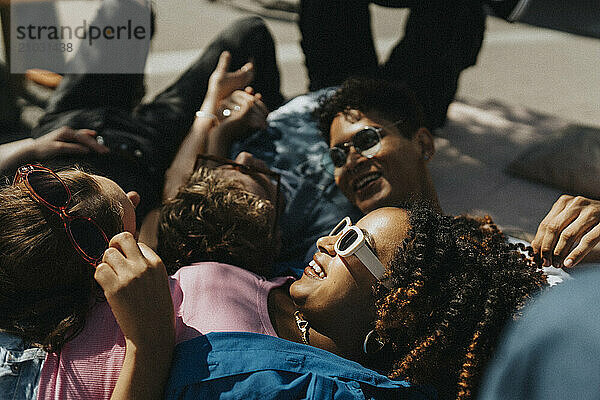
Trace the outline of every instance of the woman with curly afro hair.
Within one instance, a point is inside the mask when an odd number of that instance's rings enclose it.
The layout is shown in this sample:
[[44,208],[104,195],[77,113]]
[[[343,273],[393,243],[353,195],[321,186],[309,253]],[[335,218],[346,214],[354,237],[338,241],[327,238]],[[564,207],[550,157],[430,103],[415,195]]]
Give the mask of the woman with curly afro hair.
[[[507,243],[506,238],[489,217],[444,216],[425,203],[417,203],[405,209],[383,208],[372,212],[355,224],[364,234],[368,246],[385,267],[385,273],[374,284],[370,299],[363,297],[354,302],[354,308],[344,315],[329,315],[330,321],[350,320],[359,321],[371,312],[371,330],[355,323],[355,330],[363,332],[362,355],[346,355],[373,369],[381,371],[395,379],[406,379],[415,384],[432,385],[437,391],[440,399],[476,399],[479,382],[505,324],[516,315],[530,296],[548,284],[537,261],[523,254],[524,247]],[[290,292],[306,318],[317,331],[333,331],[323,327],[336,323],[324,321],[316,315],[321,303],[335,303],[335,297],[348,299],[353,288],[342,290],[333,281],[335,259],[340,259],[361,287],[365,276],[353,264],[352,257],[339,257],[340,234],[321,238],[317,243],[319,250],[315,255],[316,269],[324,272],[320,281],[305,275],[291,287]],[[298,293],[305,293],[304,302]],[[326,285],[332,286],[327,291],[323,290]]]

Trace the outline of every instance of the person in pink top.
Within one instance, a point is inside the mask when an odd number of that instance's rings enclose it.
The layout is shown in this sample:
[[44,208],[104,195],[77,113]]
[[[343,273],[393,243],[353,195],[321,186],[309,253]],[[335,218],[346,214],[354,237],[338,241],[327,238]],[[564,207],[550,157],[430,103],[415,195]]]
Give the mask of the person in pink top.
[[[175,312],[175,342],[179,343],[210,332],[242,331],[277,336],[269,316],[267,301],[270,291],[286,284],[290,279],[283,277],[267,280],[238,267],[214,262],[202,262],[181,269],[168,279]],[[110,304],[104,302],[96,305],[90,313],[83,329],[78,335],[63,346],[60,353],[49,353],[41,372],[39,391],[45,398],[60,399],[78,399],[83,398],[110,399],[126,355],[126,341],[117,321],[112,315]],[[152,329],[152,334],[160,334],[160,330]],[[167,360],[159,360],[162,365]]]
[[[27,165],[19,168],[13,184],[0,189],[2,236],[0,243],[0,263],[2,292],[0,330],[19,338],[28,346],[41,347],[50,354],[59,354],[61,349],[87,327],[86,318],[96,315],[94,306],[103,297],[107,312],[96,316],[114,321],[120,328],[122,356],[108,394],[111,399],[160,398],[168,373],[175,337],[173,308],[165,269],[159,257],[147,246],[135,243],[135,206],[140,202],[136,192],[124,193],[120,187],[109,179],[77,170],[68,170],[58,173],[38,165]],[[91,381],[102,380],[102,376],[95,375]],[[38,392],[39,399],[50,397]],[[147,335],[148,330],[153,330],[155,335]],[[157,365],[152,370],[146,365]],[[95,354],[102,354],[95,347]]]

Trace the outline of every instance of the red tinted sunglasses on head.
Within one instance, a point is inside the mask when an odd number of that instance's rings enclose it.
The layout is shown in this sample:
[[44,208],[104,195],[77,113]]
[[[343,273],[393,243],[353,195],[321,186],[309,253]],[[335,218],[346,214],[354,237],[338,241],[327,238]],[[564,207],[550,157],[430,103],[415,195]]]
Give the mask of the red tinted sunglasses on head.
[[71,192],[64,182],[56,173],[49,169],[38,165],[25,165],[18,169],[12,185],[17,185],[22,182],[33,198],[35,200],[60,217],[63,223],[66,233],[74,247],[84,260],[93,266],[97,265],[101,260],[104,252],[108,247],[109,242],[107,236],[94,220],[90,218],[69,215],[66,211],[71,202]]

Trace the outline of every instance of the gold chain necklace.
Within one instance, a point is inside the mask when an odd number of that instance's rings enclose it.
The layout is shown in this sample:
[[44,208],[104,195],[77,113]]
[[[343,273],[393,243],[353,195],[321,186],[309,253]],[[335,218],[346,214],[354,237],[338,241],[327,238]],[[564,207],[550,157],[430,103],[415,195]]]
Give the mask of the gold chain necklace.
[[309,331],[310,327],[309,322],[305,320],[300,312],[301,311],[295,311],[294,315],[297,326],[301,334],[301,338],[303,343],[307,345],[309,345]]

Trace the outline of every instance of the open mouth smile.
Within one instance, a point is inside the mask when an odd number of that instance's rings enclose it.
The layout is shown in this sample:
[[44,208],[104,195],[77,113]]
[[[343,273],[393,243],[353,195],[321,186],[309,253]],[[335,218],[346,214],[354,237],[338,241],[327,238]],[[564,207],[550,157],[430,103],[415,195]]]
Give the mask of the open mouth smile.
[[312,260],[309,264],[304,270],[304,274],[310,277],[318,279],[324,279],[326,276],[324,269],[318,264],[317,265],[316,261]]
[[382,177],[382,174],[379,172],[372,172],[354,180],[352,185],[353,191],[357,192],[366,188],[368,185]]

